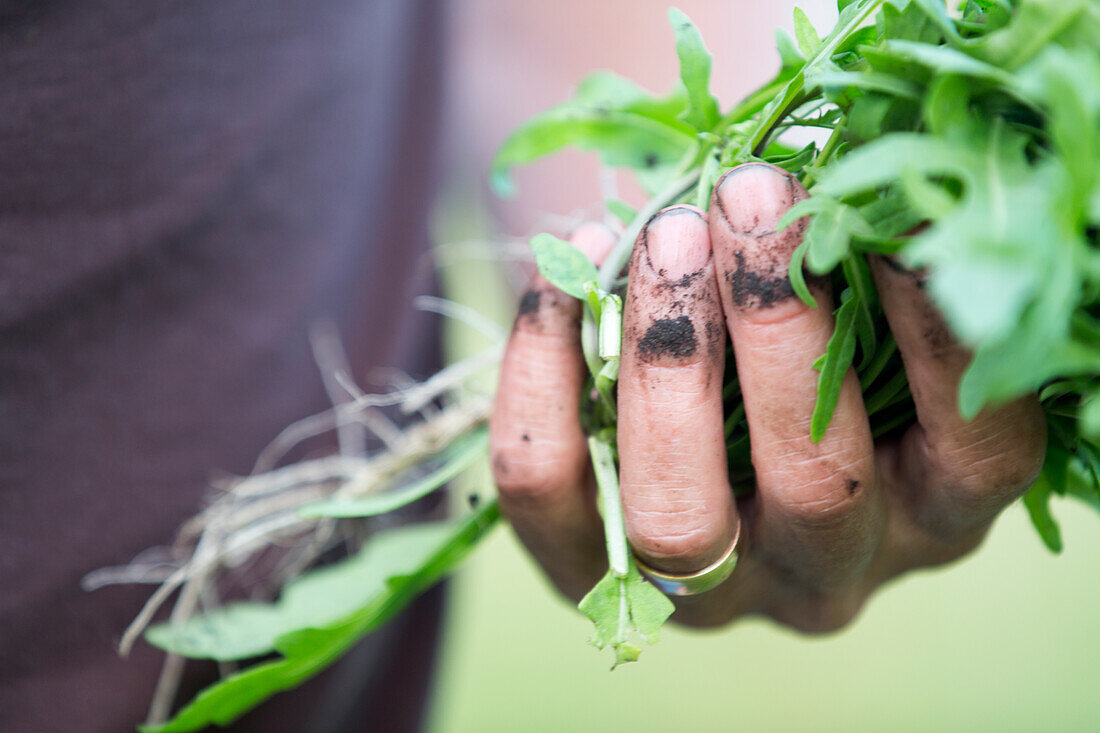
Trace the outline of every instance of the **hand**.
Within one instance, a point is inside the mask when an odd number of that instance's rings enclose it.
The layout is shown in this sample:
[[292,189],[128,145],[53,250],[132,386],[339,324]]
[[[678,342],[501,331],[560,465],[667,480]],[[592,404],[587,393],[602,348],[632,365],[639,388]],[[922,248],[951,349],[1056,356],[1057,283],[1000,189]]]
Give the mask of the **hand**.
[[[1037,399],[1027,397],[963,421],[956,406],[957,385],[970,360],[929,301],[919,276],[881,258],[871,263],[882,304],[901,352],[919,418],[902,436],[873,442],[857,377],[849,369],[827,434],[815,445],[808,436],[819,378],[811,363],[824,352],[833,328],[831,292],[823,281],[809,282],[819,307],[811,309],[793,294],[786,275],[791,255],[801,239],[804,222],[776,234],[776,221],[807,193],[793,177],[772,166],[751,163],[732,170],[719,182],[708,213],[685,205],[668,208],[649,222],[635,245],[624,309],[624,341],[618,393],[621,493],[629,542],[643,562],[666,573],[688,573],[702,569],[724,554],[741,526],[740,561],[730,578],[712,591],[676,599],[678,621],[711,626],[756,613],[809,633],[834,630],[850,622],[874,589],[909,569],[946,563],[975,549],[998,513],[1035,480],[1045,455],[1045,421]],[[562,593],[578,600],[607,568],[593,480],[577,410],[585,373],[579,338],[580,304],[538,278],[523,300],[506,352],[490,431],[492,463],[503,510],[520,538]],[[735,502],[727,475],[721,395],[727,330],[732,341],[748,421],[757,486],[754,496]],[[614,245],[611,231],[588,223],[574,232],[571,242],[598,263]]]

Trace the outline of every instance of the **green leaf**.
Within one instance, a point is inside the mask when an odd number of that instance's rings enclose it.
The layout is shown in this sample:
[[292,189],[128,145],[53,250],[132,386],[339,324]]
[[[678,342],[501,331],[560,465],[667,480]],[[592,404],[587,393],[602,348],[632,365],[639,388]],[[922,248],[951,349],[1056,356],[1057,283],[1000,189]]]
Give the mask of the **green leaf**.
[[1068,482],[1066,494],[1082,500],[1100,511],[1100,448],[1085,439],[1079,439],[1076,464],[1084,467],[1082,481]]
[[943,36],[936,23],[922,10],[916,5],[910,2],[900,3],[885,4],[879,16],[877,24],[880,37],[886,38],[910,40],[938,44]]
[[862,369],[869,366],[878,348],[878,340],[875,327],[875,312],[878,303],[877,294],[871,272],[865,258],[859,254],[852,254],[841,261],[844,274],[858,307],[855,319],[855,328],[863,359],[857,369]]
[[635,566],[631,563],[626,577],[620,577],[610,570],[580,602],[578,609],[593,622],[596,631],[591,643],[599,649],[610,647],[616,653],[612,669],[619,664],[636,661],[641,651],[638,645],[639,637],[651,644],[657,641],[659,630],[675,609],[671,601],[661,592],[643,579]]
[[338,563],[313,570],[294,579],[285,586],[278,600],[272,603],[246,602],[233,603],[215,611],[196,616],[181,625],[166,623],[152,626],[146,633],[146,640],[161,649],[188,657],[228,661],[260,656],[274,651],[278,638],[302,628],[321,628],[338,622],[386,591],[386,578],[413,573],[455,528],[446,524],[421,524],[382,532],[373,538],[355,555]]
[[1093,440],[1100,439],[1100,387],[1091,390],[1081,402],[1079,417],[1079,425],[1082,433]]
[[795,34],[800,52],[807,58],[812,57],[817,53],[821,46],[821,40],[804,10],[796,5],[793,18]]
[[787,33],[781,29],[775,29],[775,43],[780,57],[782,69],[786,69],[791,70],[800,68],[805,63],[805,58],[800,52],[795,43]]
[[993,65],[981,61],[953,48],[903,40],[889,40],[884,43],[883,48],[888,52],[900,58],[925,65],[941,74],[956,74],[986,80],[1000,84],[1014,91],[1017,87],[1014,76]]
[[917,99],[921,97],[922,90],[915,84],[903,79],[899,79],[891,75],[867,71],[858,73],[829,70],[821,70],[807,75],[806,82],[808,86],[820,86],[827,89],[834,88],[853,88],[874,91],[911,99]]
[[947,216],[952,210],[956,203],[955,199],[941,187],[929,181],[926,177],[912,169],[907,169],[901,173],[900,181],[902,190],[917,214],[926,219],[938,219]]
[[1060,530],[1050,511],[1050,499],[1052,492],[1051,483],[1045,475],[1041,475],[1039,480],[1024,494],[1023,503],[1035,528],[1046,546],[1053,552],[1061,553],[1063,546]]
[[430,546],[420,545],[421,562],[417,565],[397,556],[389,555],[394,565],[376,568],[377,576],[388,571],[391,575],[381,589],[374,585],[374,592],[365,604],[337,620],[317,627],[303,626],[278,636],[273,645],[280,658],[246,668],[206,688],[165,724],[140,726],[142,733],[180,733],[201,730],[210,725],[226,726],[274,694],[296,686],[337,660],[364,635],[377,629],[393,617],[417,596],[454,568],[499,519],[499,509],[495,499],[465,520],[428,529],[412,527],[394,532],[426,532],[434,536]]
[[707,51],[698,28],[693,24],[689,17],[677,8],[673,7],[668,10],[668,19],[674,31],[680,66],[680,78],[687,92],[689,107],[682,113],[681,118],[699,131],[711,130],[719,120],[718,103],[709,90],[712,61],[711,54]]
[[787,211],[776,226],[780,231],[804,216],[813,216],[804,234],[806,264],[812,272],[821,275],[833,270],[849,252],[850,242],[853,235],[872,237],[874,233],[856,210],[827,196],[815,196],[800,202]]
[[764,156],[765,161],[796,175],[800,174],[807,165],[813,162],[818,153],[816,145],[811,142],[801,149],[796,151],[782,151],[779,146],[774,144],[770,145]]
[[846,375],[852,364],[856,343],[855,319],[858,311],[859,304],[849,289],[842,294],[842,305],[837,309],[835,330],[828,343],[820,371],[816,404],[811,418],[810,437],[813,442],[819,442],[823,439],[838,402],[841,389]]
[[583,301],[585,298],[584,283],[598,279],[598,270],[585,254],[571,244],[546,233],[540,233],[533,237],[530,244],[534,252],[538,269],[545,279],[565,293]]
[[981,167],[982,163],[971,150],[944,141],[913,133],[890,133],[853,151],[833,165],[820,178],[814,193],[840,198],[880,187],[897,180],[909,169],[927,175],[946,175],[969,180],[974,170]]
[[967,49],[979,58],[991,64],[1010,70],[1017,69],[1032,59],[1058,36],[1071,28],[1083,15],[1094,0],[1021,0],[1008,25],[969,44]]
[[836,206],[821,212],[814,217],[806,231],[805,238],[810,243],[807,252],[807,264],[812,272],[823,274],[830,271],[849,253],[850,233],[844,221],[844,213],[850,209],[841,203]]
[[677,118],[687,109],[688,101],[683,90],[662,98],[652,96],[633,83],[609,72],[596,72],[583,80],[574,99],[549,109],[530,119],[510,134],[494,157],[489,180],[497,194],[506,196],[515,191],[510,170],[570,146],[597,151],[605,165],[632,169],[651,188],[659,184],[695,142],[694,129]]
[[809,242],[804,239],[796,248],[792,256],[788,274],[794,293],[808,306],[816,308],[818,304],[808,288],[803,270],[803,263]]
[[334,517],[343,518],[376,516],[396,510],[428,495],[456,477],[485,455],[488,447],[488,428],[480,427],[458,438],[447,446],[442,455],[443,465],[426,476],[396,490],[357,498],[333,498],[304,506],[297,513],[303,517]]
[[948,13],[943,0],[911,0],[912,4],[922,9],[932,21],[937,25],[948,41],[958,45],[964,41],[956,29],[954,22]]
[[715,155],[708,155],[700,172],[700,178],[696,188],[694,204],[700,209],[708,210],[714,187],[722,172],[719,160]]

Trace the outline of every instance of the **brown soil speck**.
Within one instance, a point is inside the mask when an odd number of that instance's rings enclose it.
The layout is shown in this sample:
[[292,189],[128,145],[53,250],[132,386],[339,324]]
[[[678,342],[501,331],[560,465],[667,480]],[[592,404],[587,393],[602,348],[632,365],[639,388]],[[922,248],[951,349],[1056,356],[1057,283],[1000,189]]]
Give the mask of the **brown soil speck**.
[[524,293],[519,302],[518,315],[523,316],[532,313],[537,312],[540,304],[540,293],[536,290],[529,290]]
[[737,269],[727,274],[726,278],[731,287],[732,297],[735,304],[739,306],[755,305],[762,308],[767,308],[795,297],[788,275],[785,270],[765,272],[754,271],[746,267],[743,253],[738,251],[734,253],[737,262]]
[[663,319],[657,320],[649,328],[639,343],[639,349],[642,353],[650,356],[667,355],[682,357],[690,356],[695,353],[697,346],[694,326],[688,316],[681,316],[674,319]]

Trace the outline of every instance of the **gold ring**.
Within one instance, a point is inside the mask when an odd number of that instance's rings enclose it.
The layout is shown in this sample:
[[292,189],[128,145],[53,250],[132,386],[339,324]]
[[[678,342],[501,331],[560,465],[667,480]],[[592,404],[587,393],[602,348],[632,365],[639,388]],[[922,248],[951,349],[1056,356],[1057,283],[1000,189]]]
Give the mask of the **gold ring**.
[[670,574],[652,568],[635,555],[635,562],[641,572],[660,590],[669,596],[688,596],[700,594],[717,587],[731,575],[737,564],[738,558],[738,546],[740,538],[740,522],[734,538],[726,552],[717,560],[702,570],[688,574]]

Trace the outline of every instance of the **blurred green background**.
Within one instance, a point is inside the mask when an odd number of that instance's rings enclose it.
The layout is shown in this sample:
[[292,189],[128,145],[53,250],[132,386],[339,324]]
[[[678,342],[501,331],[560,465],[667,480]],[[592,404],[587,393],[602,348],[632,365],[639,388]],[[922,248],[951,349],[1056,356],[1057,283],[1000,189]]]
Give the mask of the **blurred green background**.
[[[591,625],[553,592],[505,525],[478,549],[452,582],[447,632],[431,715],[433,733],[605,731],[1066,731],[1100,731],[1100,591],[1096,558],[1100,557],[1100,520],[1093,509],[1066,500],[1055,505],[1067,549],[1058,557],[1045,550],[1020,504],[1010,507],[978,553],[949,568],[913,574],[882,590],[849,629],[828,637],[806,638],[759,619],[701,634],[667,626],[658,645],[645,649],[639,662],[609,672],[611,654],[587,645]],[[487,250],[467,243],[440,268],[448,295],[506,323],[513,312],[511,295]],[[440,238],[473,241],[484,226],[469,215],[479,207],[453,199],[442,207]],[[462,325],[447,331],[447,349],[453,359],[487,343]],[[455,492],[455,500],[492,485],[485,466],[469,472]]]

